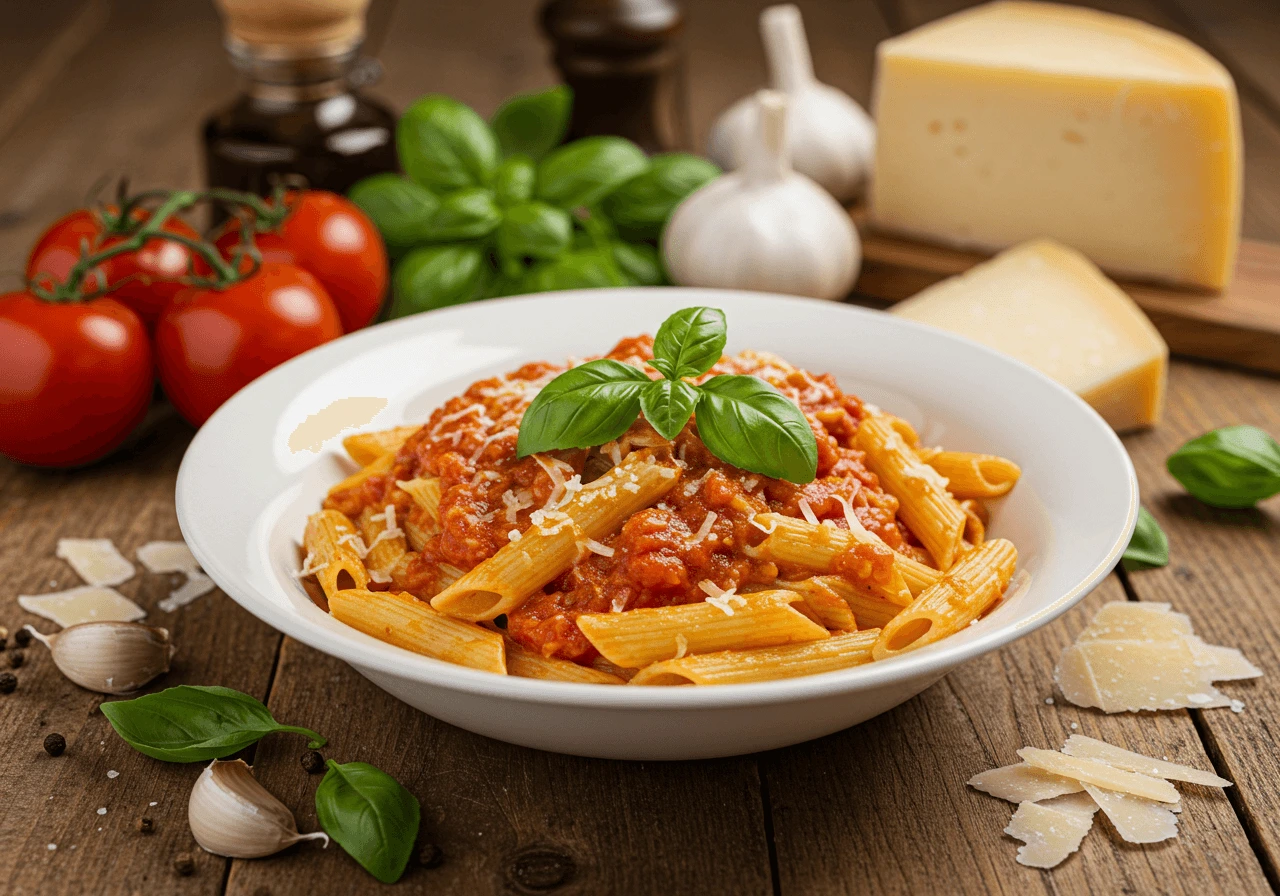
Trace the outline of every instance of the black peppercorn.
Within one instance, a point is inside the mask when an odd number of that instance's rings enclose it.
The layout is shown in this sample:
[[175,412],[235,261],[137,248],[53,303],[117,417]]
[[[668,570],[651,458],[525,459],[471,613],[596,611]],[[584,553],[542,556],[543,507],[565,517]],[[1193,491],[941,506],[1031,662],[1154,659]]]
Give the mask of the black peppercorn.
[[325,770],[326,765],[324,757],[317,751],[313,750],[309,750],[301,755],[300,760],[303,769],[309,774],[316,774]]
[[443,861],[443,854],[440,848],[435,844],[429,843],[423,845],[419,851],[418,856],[418,863],[423,867],[429,869],[433,869],[440,866]]
[[15,650],[9,653],[8,660],[10,668],[17,669],[21,667],[25,660],[25,653],[21,650]]
[[51,733],[44,738],[43,745],[44,750],[49,756],[54,757],[62,755],[66,748],[66,742],[64,736],[58,733]]
[[24,628],[14,633],[14,638],[15,644],[19,647],[26,647],[30,645],[32,638],[31,633]]
[[153,833],[155,829],[153,819],[148,816],[142,816],[137,820],[136,825],[137,830],[143,834],[149,834]]
[[174,858],[173,865],[178,874],[184,876],[189,876],[193,874],[195,870],[195,864],[192,856],[188,853],[181,853]]
[[0,694],[8,694],[13,693],[17,686],[18,680],[11,672],[0,673]]

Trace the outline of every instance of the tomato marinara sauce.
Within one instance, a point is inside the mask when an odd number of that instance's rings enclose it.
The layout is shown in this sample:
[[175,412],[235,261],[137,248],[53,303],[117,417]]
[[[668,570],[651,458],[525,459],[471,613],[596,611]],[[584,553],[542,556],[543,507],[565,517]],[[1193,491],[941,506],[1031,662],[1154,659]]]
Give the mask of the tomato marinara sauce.
[[[847,528],[846,508],[888,548],[863,544],[836,559],[831,572],[855,578],[888,576],[892,563],[891,549],[920,555],[896,517],[899,502],[884,491],[852,440],[865,411],[859,398],[843,393],[829,374],[813,375],[767,353],[747,352],[722,359],[705,375],[750,374],[766,380],[799,405],[814,431],[818,449],[817,479],[802,486],[740,470],[714,457],[698,438],[695,419],[670,443],[657,434],[642,417],[619,439],[601,447],[516,458],[520,418],[540,388],[568,367],[532,362],[505,376],[482,380],[444,404],[400,449],[391,470],[331,495],[324,505],[355,518],[365,509],[394,505],[415,555],[386,583],[369,587],[405,591],[425,600],[493,554],[635,448],[682,467],[681,481],[659,502],[631,516],[617,533],[584,546],[576,565],[508,615],[505,630],[519,644],[545,654],[588,664],[597,654],[575,623],[578,615],[695,602],[727,589],[742,591],[812,574],[753,557],[751,548],[766,537],[752,517],[770,511]],[[654,379],[658,373],[644,363],[653,357],[651,337],[623,339],[606,357],[642,368]],[[440,480],[438,523],[396,483],[431,476]]]

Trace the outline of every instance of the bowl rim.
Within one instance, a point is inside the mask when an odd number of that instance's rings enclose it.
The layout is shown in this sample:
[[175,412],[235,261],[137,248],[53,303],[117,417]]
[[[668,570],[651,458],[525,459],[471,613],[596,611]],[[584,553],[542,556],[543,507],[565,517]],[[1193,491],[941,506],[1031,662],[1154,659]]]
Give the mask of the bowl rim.
[[[1137,522],[1140,495],[1135,469],[1118,436],[1093,408],[1065,387],[1034,368],[975,341],[918,322],[845,303],[757,292],[683,287],[618,287],[506,297],[433,311],[375,325],[317,347],[278,366],[235,394],[199,429],[183,455],[174,496],[180,531],[203,570],[239,605],[276,630],[355,667],[423,685],[475,696],[538,704],[600,709],[663,710],[699,710],[808,701],[940,676],[967,661],[1004,646],[1061,616],[1091,591],[1110,573],[1122,556]],[[1126,518],[1109,547],[1079,583],[1030,616],[1014,619],[964,643],[950,645],[946,639],[890,659],[810,676],[709,687],[626,687],[503,676],[435,659],[381,642],[355,629],[340,631],[312,624],[306,616],[257,593],[258,586],[242,587],[239,576],[218,556],[205,549],[192,508],[200,504],[187,498],[198,476],[196,465],[208,442],[216,437],[217,423],[255,400],[259,392],[323,358],[331,364],[352,358],[393,330],[444,328],[454,316],[468,316],[481,307],[499,313],[507,307],[585,298],[601,301],[657,291],[704,300],[715,297],[823,305],[833,313],[876,318],[893,326],[958,342],[1013,367],[1079,405],[1123,467],[1128,487]],[[263,498],[267,503],[284,491]]]

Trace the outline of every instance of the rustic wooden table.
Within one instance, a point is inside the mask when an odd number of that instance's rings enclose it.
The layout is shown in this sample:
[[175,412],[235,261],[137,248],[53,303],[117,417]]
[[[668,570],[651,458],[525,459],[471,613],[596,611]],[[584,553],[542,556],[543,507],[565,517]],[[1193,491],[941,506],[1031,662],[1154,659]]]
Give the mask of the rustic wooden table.
[[[1169,535],[1173,563],[1163,570],[1114,574],[1078,609],[1036,634],[968,665],[898,709],[857,728],[790,749],[718,761],[662,764],[597,761],[536,752],[471,735],[400,705],[338,661],[281,636],[218,592],[170,615],[154,608],[169,586],[155,575],[122,585],[182,647],[165,683],[226,684],[263,698],[278,718],[333,733],[331,755],[374,762],[407,784],[424,806],[421,844],[439,847],[438,867],[411,864],[399,890],[426,893],[815,893],[846,892],[1263,893],[1280,885],[1280,504],[1239,512],[1213,511],[1186,497],[1164,470],[1163,459],[1184,440],[1219,425],[1248,422],[1280,435],[1280,381],[1178,359],[1172,366],[1167,418],[1159,428],[1125,439],[1139,472],[1144,500]],[[0,17],[0,257],[15,271],[43,225],[80,202],[99,175],[129,173],[138,187],[197,185],[197,129],[203,114],[229,97],[233,82],[208,0],[47,0],[40,4],[6,4]],[[15,694],[0,697],[0,891],[7,893],[358,893],[380,887],[336,847],[323,852],[309,844],[268,860],[228,861],[196,850],[186,822],[186,800],[198,768],[153,762],[124,745],[97,710],[101,698],[67,683],[40,647],[32,647]],[[1040,873],[1014,864],[1015,843],[1001,833],[1011,808],[963,786],[970,774],[1011,761],[1022,745],[1055,746],[1076,730],[1155,755],[1210,768],[1237,782],[1225,795],[1189,793],[1178,840],[1141,848],[1095,834],[1059,869]],[[14,630],[27,621],[14,595],[74,584],[74,574],[52,555],[58,536],[108,536],[129,555],[143,542],[179,536],[173,505],[174,478],[191,430],[169,413],[134,448],[94,468],[70,473],[39,472],[0,462],[0,623]],[[1269,676],[1226,687],[1247,709],[1111,716],[1048,701],[1054,658],[1102,602],[1123,599],[1173,602],[1210,641],[1240,646]],[[423,92],[442,90],[489,112],[504,96],[554,80],[528,4],[513,0],[426,3],[375,3],[373,28],[388,76],[377,92],[401,107]],[[1102,0],[1101,5],[1187,34],[1227,63],[1240,87],[1247,152],[1245,232],[1280,241],[1280,12],[1265,0]],[[689,97],[700,146],[714,113],[764,79],[754,14],[760,0],[688,0]],[[867,101],[876,42],[962,5],[964,0],[801,0],[820,76]],[[317,829],[311,795],[319,779],[302,773],[298,738],[266,739],[253,757],[260,779],[294,809],[304,830]],[[68,752],[55,760],[40,749],[50,731],[66,736]],[[181,878],[171,863],[183,851],[195,856],[195,874]],[[143,813],[155,818],[154,835],[134,830]]]

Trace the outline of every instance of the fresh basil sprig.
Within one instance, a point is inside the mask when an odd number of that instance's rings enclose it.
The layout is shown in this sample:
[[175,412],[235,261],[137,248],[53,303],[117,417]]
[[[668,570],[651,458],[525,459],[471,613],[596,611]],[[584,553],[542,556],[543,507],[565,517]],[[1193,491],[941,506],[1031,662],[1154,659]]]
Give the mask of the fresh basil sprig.
[[385,883],[394,883],[401,877],[412,852],[420,823],[420,806],[416,797],[386,773],[367,763],[357,762],[342,764],[328,760],[329,770],[317,789],[315,797],[317,814],[322,828],[349,854],[377,879]]
[[311,749],[319,749],[327,740],[309,729],[278,724],[265,705],[249,695],[223,687],[182,685],[130,700],[104,703],[100,708],[118,734],[135,749],[153,758],[170,762],[200,762],[228,756],[275,732],[291,732],[307,735]]
[[1187,442],[1168,458],[1166,467],[1190,494],[1209,505],[1224,508],[1245,508],[1280,493],[1280,444],[1262,429],[1248,425],[1237,425],[1214,430]]
[[517,453],[520,457],[551,450],[597,446],[621,436],[641,413],[665,439],[674,439],[696,412],[699,435],[710,451],[722,460],[744,470],[797,483],[811,482],[817,471],[817,446],[813,432],[800,408],[763,379],[745,375],[717,375],[698,386],[686,380],[704,375],[719,360],[726,342],[726,324],[722,310],[697,306],[676,312],[663,323],[655,337],[653,367],[664,376],[654,381],[637,368],[608,359],[592,361],[566,371],[544,387],[525,412],[519,431]]
[[1169,562],[1169,545],[1167,537],[1153,516],[1144,507],[1139,509],[1139,515],[1134,532],[1122,558],[1125,569],[1133,571],[1167,566]]

